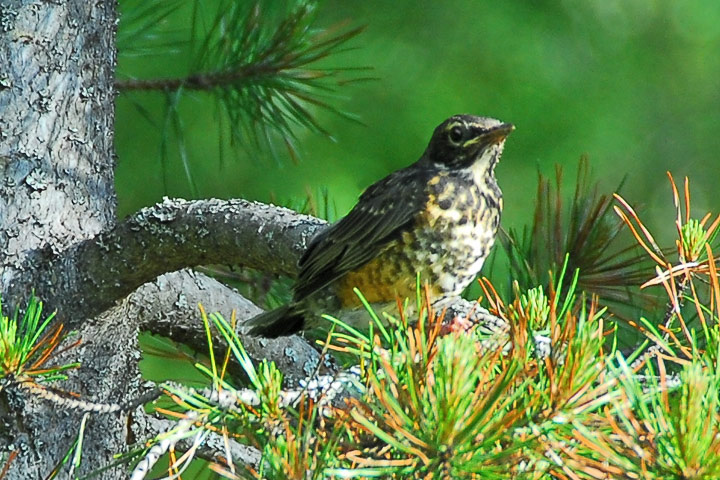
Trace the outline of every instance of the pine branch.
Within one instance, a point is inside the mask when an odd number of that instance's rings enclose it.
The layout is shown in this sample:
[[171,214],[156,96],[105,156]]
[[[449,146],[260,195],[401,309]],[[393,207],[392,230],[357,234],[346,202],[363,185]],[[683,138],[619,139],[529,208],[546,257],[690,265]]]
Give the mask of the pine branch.
[[[295,276],[296,262],[310,238],[324,225],[324,221],[279,207],[241,200],[211,200],[191,201],[166,199],[163,203],[141,210],[119,223],[115,227],[50,258],[46,257],[47,252],[39,252],[30,258],[27,271],[31,277],[17,282],[16,286],[34,285],[39,297],[61,312],[68,306],[80,316],[73,321],[90,318],[104,311],[145,283],[165,273],[205,264],[230,264],[256,268],[267,272]],[[25,292],[10,291],[15,298],[26,297]]]
[[638,290],[637,286],[652,273],[652,265],[632,241],[630,236],[621,234],[626,225],[613,214],[611,196],[599,192],[598,185],[591,182],[589,162],[583,157],[579,164],[574,194],[568,208],[561,193],[563,181],[563,171],[561,167],[556,167],[556,179],[554,187],[549,180],[539,174],[535,213],[532,225],[521,232],[512,229],[508,232],[501,231],[500,241],[508,256],[512,273],[511,280],[519,282],[521,289],[529,289],[538,285],[548,285],[551,277],[546,277],[547,272],[558,272],[563,264],[565,256],[569,256],[569,271],[580,270],[579,285],[582,290],[600,296],[618,316],[640,305],[652,303],[654,297]]
[[[324,135],[330,135],[315,118],[315,110],[319,108],[353,120],[358,118],[338,109],[331,101],[335,90],[342,85],[364,79],[346,75],[365,68],[335,68],[320,64],[328,58],[343,51],[347,43],[362,31],[363,27],[349,28],[342,24],[325,28],[315,27],[316,4],[305,0],[296,0],[283,7],[259,2],[252,4],[235,0],[221,0],[216,5],[200,7],[195,3],[192,18],[192,28],[188,31],[190,51],[176,52],[180,64],[185,63],[189,75],[176,78],[120,79],[114,84],[120,92],[167,92],[167,117],[178,117],[178,106],[187,91],[201,92],[213,97],[208,104],[214,105],[220,118],[220,138],[224,138],[223,125],[229,126],[231,146],[243,148],[251,152],[266,148],[273,153],[272,146],[276,141],[286,146],[292,158],[296,158],[295,129],[306,128]],[[154,27],[136,20],[137,25],[129,24],[127,28],[143,32],[139,40],[152,38],[151,32]],[[177,1],[173,6],[152,8],[160,18],[170,15],[177,7]],[[120,33],[126,27],[121,22]],[[182,124],[174,118],[171,123]]]
[[[260,452],[253,448],[242,444],[233,439],[226,443],[222,436],[216,433],[210,433],[204,443],[198,448],[196,456],[212,462],[224,463],[228,442],[231,450],[232,457],[235,461],[242,462],[248,465],[256,465],[260,460]],[[156,438],[178,427],[177,422],[167,419],[159,418],[140,409],[134,413],[134,420],[131,425],[133,436],[140,439]],[[174,444],[179,450],[184,451],[192,448],[192,438],[178,438]]]
[[116,80],[115,85],[119,91],[171,91],[180,89],[206,91],[224,87],[237,87],[242,84],[256,80],[258,76],[267,76],[280,74],[280,70],[271,66],[259,65],[250,65],[235,71],[229,72],[199,73],[182,78],[127,79]]
[[[239,324],[263,311],[233,290],[214,279],[200,273],[183,270],[163,275],[134,291],[128,299],[125,317],[131,322],[135,322],[141,330],[168,337],[174,341],[182,343],[197,351],[203,352],[208,350],[208,343],[198,307],[199,303],[209,312],[220,312],[229,316],[234,310]],[[243,343],[250,357],[256,362],[266,359],[275,363],[284,374],[287,384],[296,385],[321,363],[318,352],[301,337],[291,336],[274,339],[267,339],[255,337],[243,337]],[[216,357],[221,359],[225,354],[226,340],[217,330],[213,329],[212,336]],[[321,362],[324,368],[332,369],[332,365],[327,362]],[[233,372],[236,363],[230,363],[230,367]]]

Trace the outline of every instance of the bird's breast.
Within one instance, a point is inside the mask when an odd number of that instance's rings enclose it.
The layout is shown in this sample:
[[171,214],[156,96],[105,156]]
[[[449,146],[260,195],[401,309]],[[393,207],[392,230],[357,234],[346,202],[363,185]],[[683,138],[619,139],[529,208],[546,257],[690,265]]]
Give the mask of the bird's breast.
[[448,176],[448,178],[441,177],[436,181],[436,187],[432,189],[424,213],[423,226],[417,230],[425,249],[436,252],[424,269],[429,282],[434,283],[446,295],[458,295],[464,290],[480,271],[493,243],[499,225],[502,203],[500,192],[495,185],[489,186],[484,183],[479,185],[465,177],[455,178]]
[[420,273],[422,281],[429,283],[431,296],[437,299],[460,294],[478,274],[493,243],[500,219],[502,201],[498,189],[487,188],[465,180],[446,176],[433,177],[429,183],[426,203],[419,211],[413,224],[371,261],[340,279],[336,285],[336,293],[343,307],[355,306],[359,302],[353,290],[356,286],[370,303],[394,301],[398,298],[414,297],[416,273]]

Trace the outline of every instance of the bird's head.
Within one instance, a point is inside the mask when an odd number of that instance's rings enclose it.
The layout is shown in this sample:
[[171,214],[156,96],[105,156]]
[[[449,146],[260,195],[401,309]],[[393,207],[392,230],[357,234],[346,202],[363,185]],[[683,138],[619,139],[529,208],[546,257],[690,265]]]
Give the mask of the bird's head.
[[468,115],[455,115],[441,123],[435,130],[425,153],[423,160],[440,169],[469,169],[485,172],[492,172],[499,159],[503,149],[505,139],[514,129],[514,125],[491,118]]

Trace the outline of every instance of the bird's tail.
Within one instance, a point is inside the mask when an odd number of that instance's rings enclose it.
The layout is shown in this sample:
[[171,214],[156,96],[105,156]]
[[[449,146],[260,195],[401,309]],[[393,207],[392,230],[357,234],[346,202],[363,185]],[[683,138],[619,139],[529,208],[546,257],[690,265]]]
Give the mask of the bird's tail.
[[252,327],[247,334],[254,336],[261,336],[269,338],[276,338],[280,336],[286,336],[294,334],[302,330],[304,326],[304,315],[301,309],[295,304],[290,304],[258,315],[246,322],[246,325]]

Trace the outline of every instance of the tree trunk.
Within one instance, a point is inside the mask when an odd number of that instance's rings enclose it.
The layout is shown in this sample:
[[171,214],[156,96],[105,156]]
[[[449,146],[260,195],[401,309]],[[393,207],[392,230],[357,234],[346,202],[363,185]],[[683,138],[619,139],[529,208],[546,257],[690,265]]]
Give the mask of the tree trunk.
[[[33,284],[20,285],[32,255],[46,259],[110,227],[116,220],[113,147],[115,39],[115,2],[3,0],[0,10],[0,174],[0,274],[2,293],[22,291],[26,294],[4,299],[6,315],[10,306],[27,299]],[[79,324],[70,311],[62,312],[58,321],[76,327],[80,326],[81,345],[65,353],[60,361],[80,361],[84,365],[59,387],[79,393],[85,399],[118,402],[137,396],[140,379],[137,368],[136,327],[123,319],[123,306],[118,306],[94,321]],[[63,410],[20,389],[5,388],[0,403],[3,418],[1,443],[6,457],[10,447],[19,454],[9,465],[6,478],[45,478],[70,449],[81,424],[82,412]],[[123,451],[127,442],[127,414],[92,416],[87,422],[83,465],[78,474],[112,462],[112,455]],[[126,467],[105,474],[118,479]],[[59,477],[67,476],[68,466]]]
[[0,12],[0,129],[0,247],[4,255],[0,259],[0,277],[5,290],[12,284],[30,253],[43,249],[58,252],[79,241],[93,236],[110,226],[115,220],[114,160],[113,141],[114,122],[115,2],[50,2],[3,0]]

